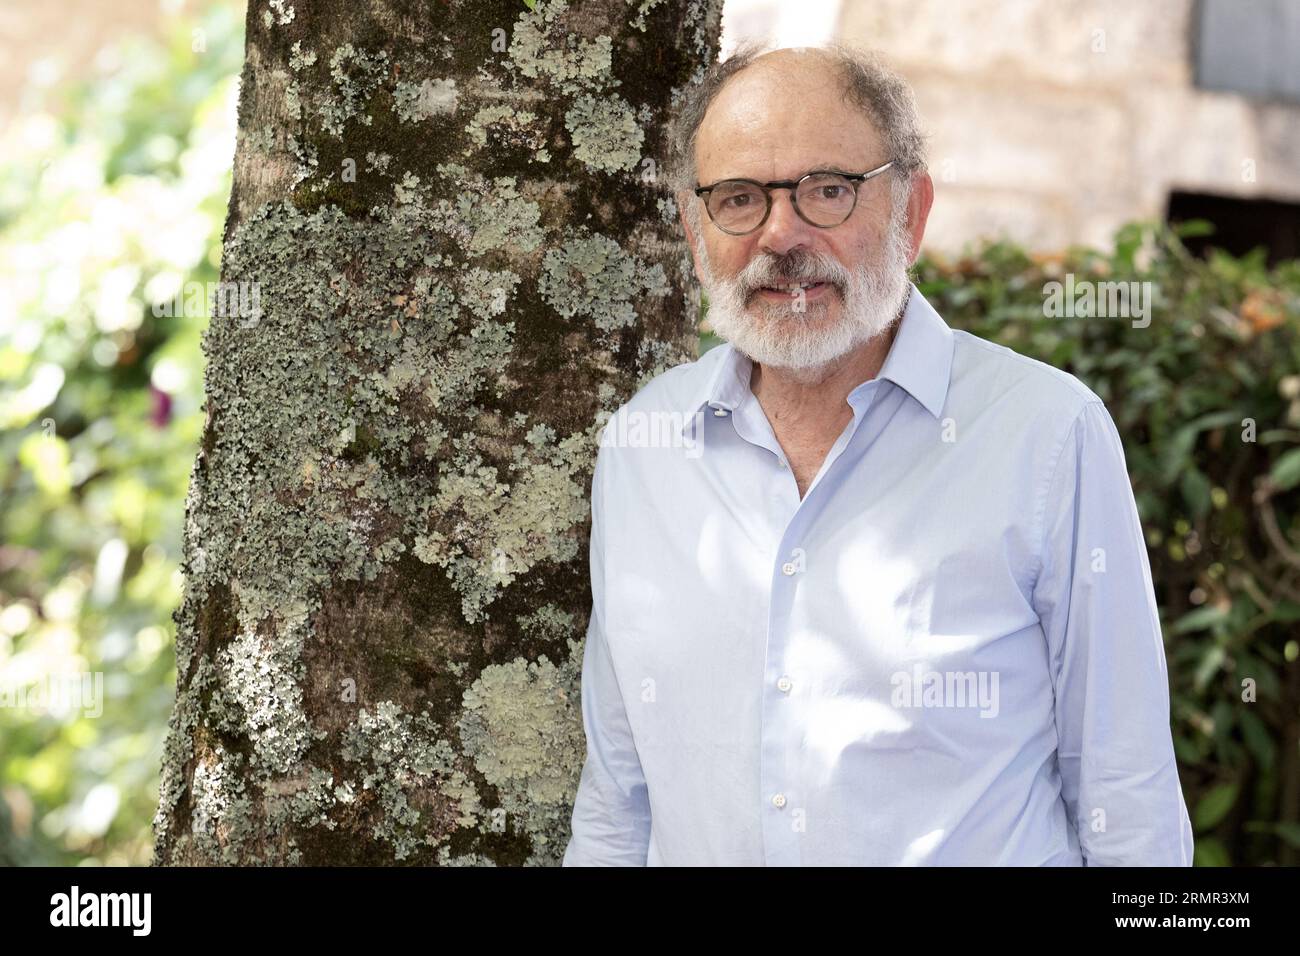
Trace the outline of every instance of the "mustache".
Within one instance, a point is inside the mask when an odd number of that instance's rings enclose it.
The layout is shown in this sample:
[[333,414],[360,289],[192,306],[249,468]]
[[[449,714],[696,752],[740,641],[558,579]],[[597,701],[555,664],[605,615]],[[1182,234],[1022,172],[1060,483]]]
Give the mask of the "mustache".
[[848,269],[832,257],[810,253],[803,250],[794,250],[781,256],[767,254],[754,259],[736,276],[736,281],[747,300],[763,288],[798,283],[803,284],[822,283],[832,286],[842,297],[851,279]]

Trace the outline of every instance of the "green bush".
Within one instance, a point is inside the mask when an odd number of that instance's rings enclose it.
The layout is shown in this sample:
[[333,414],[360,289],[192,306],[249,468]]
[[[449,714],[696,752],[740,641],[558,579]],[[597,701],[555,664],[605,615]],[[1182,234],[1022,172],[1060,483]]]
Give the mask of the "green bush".
[[[90,82],[43,91],[44,99],[0,131],[0,470],[0,697],[0,705],[0,721],[0,862],[146,864],[150,858],[163,740],[174,696],[173,610],[180,596],[179,562],[184,498],[203,420],[200,341],[207,314],[155,315],[153,304],[168,302],[186,283],[215,281],[234,145],[235,77],[242,61],[243,22],[228,3],[201,20],[176,20],[159,40],[140,38],[124,46]],[[60,712],[30,706],[30,691],[51,674],[102,673],[102,715],[83,708]]]

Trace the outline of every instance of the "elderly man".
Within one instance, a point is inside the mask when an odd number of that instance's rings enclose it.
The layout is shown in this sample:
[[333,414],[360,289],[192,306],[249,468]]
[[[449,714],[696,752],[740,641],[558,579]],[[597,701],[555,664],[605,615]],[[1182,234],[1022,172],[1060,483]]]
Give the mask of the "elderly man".
[[681,109],[677,132],[683,224],[709,304],[709,322],[726,343],[653,379],[618,414],[676,417],[684,440],[603,442],[593,479],[591,565],[594,605],[582,664],[582,706],[587,746],[565,865],[1190,865],[1192,840],[1171,742],[1166,664],[1149,566],[1119,437],[1103,402],[1074,376],[947,326],[907,277],[921,243],[933,194],[909,88],[872,58],[839,49],[739,53],[713,69]]

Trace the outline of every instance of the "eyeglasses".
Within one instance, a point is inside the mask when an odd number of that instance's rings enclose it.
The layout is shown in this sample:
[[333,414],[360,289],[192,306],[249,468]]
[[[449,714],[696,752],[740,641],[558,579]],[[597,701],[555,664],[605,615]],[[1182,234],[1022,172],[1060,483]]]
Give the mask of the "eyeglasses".
[[730,179],[694,189],[695,194],[703,199],[711,220],[721,230],[731,235],[745,235],[760,227],[770,215],[772,201],[770,190],[777,188],[790,189],[792,205],[801,219],[818,228],[832,228],[847,220],[856,206],[858,185],[888,170],[894,163],[890,161],[874,169],[858,174],[830,171],[812,171],[798,179],[763,183],[746,179]]

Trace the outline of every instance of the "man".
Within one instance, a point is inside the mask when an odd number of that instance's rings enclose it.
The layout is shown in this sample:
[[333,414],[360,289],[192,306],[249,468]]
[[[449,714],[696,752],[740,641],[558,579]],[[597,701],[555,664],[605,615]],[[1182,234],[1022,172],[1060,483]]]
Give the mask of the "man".
[[[1118,434],[1101,400],[1075,377],[946,325],[907,278],[920,246],[933,193],[909,89],[874,60],[842,50],[784,50],[760,56],[745,50],[714,69],[681,109],[678,148],[683,224],[721,346],[654,379],[619,412],[598,455],[592,494],[591,568],[594,603],[583,662],[582,707],[588,747],[565,865],[1190,865],[1193,844],[1172,747],[1165,659],[1150,569]],[[678,423],[677,442],[633,419]]]

